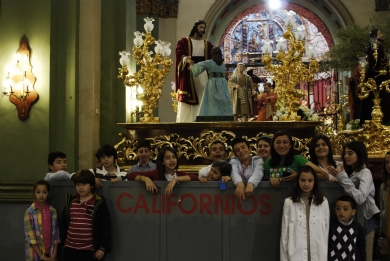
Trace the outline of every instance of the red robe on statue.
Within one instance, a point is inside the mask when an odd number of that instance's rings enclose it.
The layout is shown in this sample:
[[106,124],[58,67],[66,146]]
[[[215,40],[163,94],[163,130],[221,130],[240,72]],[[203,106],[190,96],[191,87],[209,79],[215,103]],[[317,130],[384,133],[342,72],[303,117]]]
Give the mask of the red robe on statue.
[[189,37],[180,39],[176,47],[176,59],[175,78],[175,82],[176,92],[178,92],[178,101],[181,102],[192,105],[197,105],[202,97],[198,97],[195,88],[192,73],[188,68],[188,64],[183,65],[183,56],[191,56],[191,58],[195,63],[211,59],[211,51],[213,47],[211,43],[204,39],[205,44],[203,57],[199,56],[192,56],[192,43]]

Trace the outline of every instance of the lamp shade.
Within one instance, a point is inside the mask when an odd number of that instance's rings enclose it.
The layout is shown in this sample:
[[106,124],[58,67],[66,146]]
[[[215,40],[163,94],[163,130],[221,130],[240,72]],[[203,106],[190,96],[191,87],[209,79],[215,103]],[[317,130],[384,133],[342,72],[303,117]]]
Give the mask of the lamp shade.
[[135,33],[134,31],[135,38],[134,38],[133,42],[136,46],[140,46],[143,45],[144,40],[143,40],[142,36],[144,36],[144,34],[139,32],[140,31],[136,31]]
[[303,40],[305,35],[305,28],[302,24],[301,26],[298,26],[295,33],[294,34],[296,40]]
[[147,17],[143,20],[145,21],[144,27],[145,31],[150,32],[153,30],[154,26],[152,22],[155,21],[154,18],[151,18]]
[[365,68],[367,64],[366,57],[367,56],[360,56],[358,57],[359,61],[359,64],[361,68]]
[[309,45],[307,55],[309,58],[314,59],[317,57],[317,49],[316,51],[315,45]]
[[295,20],[294,15],[295,17],[296,13],[292,11],[288,11],[290,12],[287,12],[285,20],[285,25],[288,26],[292,26],[294,24]]
[[280,38],[275,41],[277,41],[276,48],[277,51],[285,51],[287,47],[286,40],[282,37],[280,37]]
[[263,41],[263,46],[261,47],[262,51],[264,54],[268,54],[272,53],[272,45],[271,47],[272,40],[268,39],[264,40]]

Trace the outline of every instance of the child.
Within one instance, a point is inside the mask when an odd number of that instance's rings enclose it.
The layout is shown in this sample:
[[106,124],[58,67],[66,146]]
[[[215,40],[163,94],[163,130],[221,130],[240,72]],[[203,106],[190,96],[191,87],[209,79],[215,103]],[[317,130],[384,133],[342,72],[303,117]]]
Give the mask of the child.
[[24,215],[24,223],[26,254],[26,260],[36,261],[41,260],[47,260],[52,261],[56,260],[58,242],[60,243],[58,222],[56,209],[51,206],[47,203],[47,199],[50,193],[50,184],[45,180],[41,180],[34,183],[33,190],[35,196],[35,200],[32,204],[26,211]]
[[[222,141],[218,140],[216,140],[212,142],[210,148],[210,159],[214,162],[212,163],[217,162],[223,160],[225,160],[227,156],[227,153],[225,145]],[[199,170],[199,176],[198,174],[199,180],[203,177],[203,178],[207,177],[212,165],[212,164],[209,165]]]
[[151,145],[149,141],[148,140],[144,140],[143,142],[138,143],[136,150],[137,155],[139,159],[139,162],[130,169],[128,173],[149,171],[150,170],[156,169],[156,164],[155,164],[150,160],[151,154]]
[[364,224],[362,224],[364,228],[366,237],[366,260],[371,261],[373,254],[373,245],[377,224],[374,218],[375,214],[380,212],[375,203],[375,189],[371,172],[367,167],[368,161],[368,157],[366,147],[362,142],[356,141],[352,141],[344,145],[342,154],[343,164],[345,172],[341,166],[341,171],[332,166],[328,167],[328,171],[338,180],[340,184],[345,190],[359,205],[363,205]]
[[327,199],[323,195],[318,184],[318,178],[315,171],[311,166],[305,165],[298,170],[297,177],[294,181],[294,188],[291,197],[285,199],[283,210],[281,235],[280,244],[280,260],[310,260],[327,261],[329,218],[329,207]]
[[366,261],[365,242],[365,236],[363,227],[357,222],[353,220],[353,216],[356,214],[357,204],[350,196],[342,196],[337,199],[335,209],[337,219],[331,221],[329,231],[328,258],[329,261],[333,261],[338,260],[338,261],[347,260]]
[[178,156],[176,150],[169,146],[164,146],[159,152],[157,158],[157,169],[145,172],[135,172],[128,174],[127,179],[132,180],[140,181],[145,183],[147,191],[151,193],[157,193],[158,191],[156,186],[152,180],[166,180],[169,182],[166,188],[165,192],[166,196],[170,196],[175,185],[180,182],[186,182],[194,180],[198,180],[197,176],[192,174],[188,174],[177,170],[179,166],[178,161]]
[[50,172],[46,174],[44,180],[55,180],[60,181],[65,180],[69,180],[71,175],[66,171],[67,167],[67,159],[66,154],[60,151],[54,151],[48,155],[48,165]]
[[67,195],[66,202],[61,221],[61,234],[64,238],[64,260],[81,261],[96,260],[101,260],[105,254],[110,252],[111,248],[111,227],[110,214],[104,198],[94,193],[95,182],[95,178],[93,174],[90,170],[79,170],[72,178],[75,184],[77,195],[75,196]]
[[227,161],[221,160],[222,161],[217,161],[212,164],[208,174],[206,177],[199,177],[199,181],[203,184],[204,184],[208,181],[215,181],[222,180],[223,184],[231,180],[230,176],[232,168],[232,167]]
[[221,50],[219,47],[213,47],[211,52],[212,56],[212,60],[208,60],[194,64],[191,68],[194,77],[198,76],[205,71],[207,71],[209,78],[206,84],[205,90],[201,102],[199,111],[197,116],[230,116],[233,120],[233,108],[230,96],[228,85],[226,80],[224,77],[226,70],[225,63],[224,65]]
[[254,188],[256,188],[260,182],[263,176],[263,162],[261,158],[257,156],[251,156],[251,150],[249,142],[245,139],[240,137],[236,137],[232,142],[232,146],[234,154],[235,154],[230,161],[232,168],[231,177],[236,187],[235,195],[240,201],[246,198],[244,196],[252,196]]
[[117,157],[117,150],[111,145],[105,144],[100,147],[95,156],[100,158],[101,164],[102,162],[102,167],[89,170],[94,173],[96,180],[95,180],[97,189],[102,187],[101,181],[105,181],[110,180],[111,183],[115,183],[126,179],[127,172],[119,167],[116,163]]
[[379,241],[378,243],[381,260],[389,260],[387,252],[388,252],[387,237],[390,233],[388,230],[390,226],[388,226],[389,222],[387,212],[389,208],[388,204],[390,203],[388,200],[390,184],[390,151],[386,153],[383,163],[383,168],[382,172],[383,176],[383,182],[380,188],[380,232]]

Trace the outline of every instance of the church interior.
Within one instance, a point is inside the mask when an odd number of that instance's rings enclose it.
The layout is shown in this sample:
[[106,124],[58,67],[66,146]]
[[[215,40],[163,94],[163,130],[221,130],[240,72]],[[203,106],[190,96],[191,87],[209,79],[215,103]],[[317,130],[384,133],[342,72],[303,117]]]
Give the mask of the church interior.
[[[152,144],[154,159],[163,145],[170,144],[178,150],[181,169],[196,174],[198,169],[210,163],[209,143],[221,139],[229,145],[233,137],[246,136],[256,152],[256,140],[263,135],[271,135],[279,129],[288,129],[294,137],[296,153],[308,157],[308,140],[319,132],[331,135],[334,154],[340,156],[342,144],[358,138],[370,145],[368,151],[374,179],[380,186],[382,162],[385,152],[390,150],[389,107],[382,108],[382,112],[368,108],[366,125],[361,120],[360,127],[348,129],[360,117],[353,114],[349,95],[355,67],[348,70],[324,69],[320,62],[330,50],[339,44],[336,33],[352,24],[362,27],[384,24],[389,16],[389,4],[387,0],[282,0],[279,9],[271,9],[272,0],[15,0],[0,0],[0,78],[2,82],[0,104],[0,141],[2,170],[0,176],[0,213],[1,232],[11,237],[17,230],[17,239],[11,240],[0,236],[0,250],[9,259],[13,259],[7,253],[18,251],[18,260],[24,256],[21,229],[23,210],[32,199],[31,186],[47,172],[47,155],[53,151],[66,152],[68,172],[94,167],[96,163],[95,153],[103,143],[114,145],[118,152],[118,164],[126,169],[137,163],[136,147],[139,140],[149,139]],[[188,36],[196,20],[204,20],[207,24],[203,38],[221,49],[226,67],[226,79],[231,76],[239,63],[243,63],[260,79],[258,93],[264,92],[263,84],[278,73],[301,76],[306,73],[295,73],[296,64],[282,70],[284,62],[277,63],[277,43],[287,30],[286,16],[293,11],[294,21],[291,25],[294,33],[303,27],[306,49],[300,62],[308,76],[293,83],[292,94],[283,92],[287,114],[274,112],[272,121],[256,121],[257,114],[247,122],[220,121],[176,123],[178,104],[175,88],[175,48],[180,39]],[[145,79],[128,77],[143,69],[137,62],[137,49],[143,55],[148,51],[156,52],[154,41],[158,39],[163,43],[161,59],[152,75],[158,79],[151,88],[144,87]],[[137,33],[149,32],[153,40],[146,51],[136,45]],[[18,89],[19,80],[9,68],[16,67],[21,68],[25,86]],[[311,112],[299,117],[295,111],[302,104]],[[362,86],[364,96],[373,98],[375,92]],[[181,260],[176,256],[168,255],[160,260]],[[280,199],[280,195],[274,192],[266,192],[274,199]],[[388,82],[382,92],[390,96]],[[152,30],[147,29],[147,19],[153,22]],[[221,253],[230,245],[222,242]],[[333,183],[329,190],[339,192]],[[20,56],[27,57],[23,67]],[[222,254],[223,260],[236,260],[226,256]],[[71,191],[70,182],[63,191]],[[288,188],[284,186],[282,195],[286,195]],[[231,146],[228,150],[230,158],[233,154]],[[384,36],[390,35],[390,31],[383,31]],[[253,252],[248,260],[255,260]],[[369,31],[364,37],[369,41]],[[273,50],[267,54],[267,46]],[[149,73],[153,68],[145,66]],[[63,190],[55,182],[53,186]],[[356,67],[360,63],[356,56]],[[174,251],[167,247],[167,253]],[[288,44],[288,49],[296,45]],[[236,235],[233,229],[231,235]]]

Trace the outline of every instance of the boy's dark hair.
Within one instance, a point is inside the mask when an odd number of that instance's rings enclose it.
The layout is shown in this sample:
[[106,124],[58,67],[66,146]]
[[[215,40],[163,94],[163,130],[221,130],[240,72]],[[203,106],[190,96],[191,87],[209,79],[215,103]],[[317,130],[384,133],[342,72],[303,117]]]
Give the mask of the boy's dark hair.
[[96,157],[100,159],[104,155],[108,157],[110,156],[114,156],[114,160],[117,160],[117,152],[115,148],[111,145],[107,144],[105,144],[101,146],[95,155]]
[[149,141],[148,140],[144,140],[140,142],[139,142],[136,148],[136,152],[139,152],[137,151],[141,148],[149,148],[147,149],[151,150],[151,145]]
[[[368,165],[368,156],[366,147],[363,142],[357,141],[352,141],[347,143],[343,146],[342,157],[343,161],[343,165],[347,174],[350,175],[355,171],[359,171]],[[357,161],[356,168],[354,169],[346,164],[344,157],[346,149],[347,148],[355,152],[357,156]]]
[[310,143],[309,148],[310,159],[312,163],[316,164],[314,165],[319,165],[317,157],[315,153],[316,143],[321,139],[326,143],[329,149],[329,152],[327,157],[328,163],[329,163],[334,167],[336,168],[336,163],[333,157],[332,145],[331,144],[330,139],[325,135],[322,134],[314,136]]
[[221,176],[230,176],[232,169],[232,165],[227,162],[227,161],[222,160],[220,161],[214,162],[212,165],[212,167],[216,167],[220,169],[219,170],[221,174]]
[[324,200],[322,192],[319,187],[318,180],[318,178],[315,171],[312,167],[308,165],[304,165],[304,166],[300,168],[297,174],[297,176],[295,180],[294,187],[291,197],[293,202],[299,202],[301,197],[302,191],[299,185],[299,181],[302,173],[305,172],[309,172],[313,175],[314,179],[314,183],[312,191],[313,200],[316,205],[318,205],[322,204],[323,200]]
[[357,204],[355,200],[349,196],[344,195],[340,197],[336,200],[336,202],[339,201],[349,202],[350,203],[353,210],[356,210],[357,208]]
[[68,156],[64,153],[60,151],[53,151],[55,152],[51,152],[48,156],[48,165],[53,165],[54,162],[56,158],[66,159],[67,157]]
[[286,130],[278,130],[274,135],[272,140],[271,153],[270,165],[271,167],[275,167],[281,163],[281,158],[279,154],[275,151],[274,144],[277,137],[287,135],[291,145],[291,147],[285,159],[283,164],[284,166],[288,166],[292,164],[294,160],[295,153],[294,150],[294,146],[291,134]]
[[179,167],[179,162],[178,155],[175,149],[171,147],[168,145],[167,145],[161,149],[157,155],[156,166],[157,171],[160,178],[160,180],[165,180],[165,167],[163,164],[165,153],[167,151],[169,151],[173,153],[177,160],[177,163],[175,169],[177,170]]
[[[387,152],[384,158],[383,163],[383,168],[382,173],[383,183],[386,185],[388,181],[390,173],[388,171],[387,173],[386,164],[386,156],[390,155],[390,151],[388,152]],[[386,186],[385,186],[386,188],[388,187]]]
[[38,185],[42,185],[46,186],[47,191],[50,193],[50,185],[48,181],[44,180],[40,180],[36,182],[35,182],[33,186],[33,193],[35,193],[35,191]]
[[220,140],[215,140],[211,143],[210,148],[211,151],[213,145],[218,144],[222,144],[226,152],[227,149],[225,143]]
[[241,137],[236,137],[236,138],[232,140],[232,148],[234,153],[234,146],[239,143],[245,143],[248,147],[249,149],[250,147],[250,143],[245,139]]
[[80,170],[75,174],[72,177],[72,179],[75,185],[78,183],[86,184],[90,184],[94,189],[95,185],[95,177],[93,173],[89,170],[87,169],[83,169],[81,170]]

